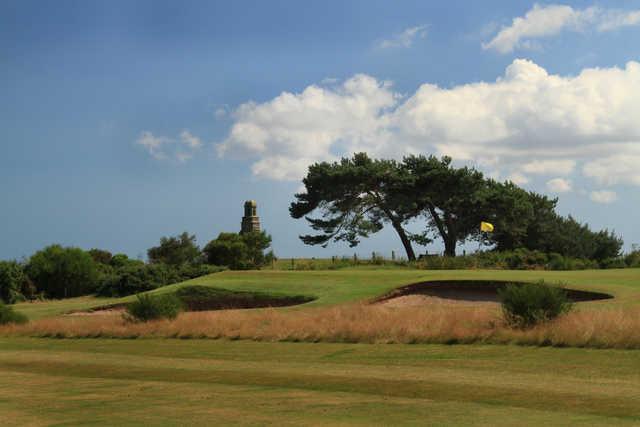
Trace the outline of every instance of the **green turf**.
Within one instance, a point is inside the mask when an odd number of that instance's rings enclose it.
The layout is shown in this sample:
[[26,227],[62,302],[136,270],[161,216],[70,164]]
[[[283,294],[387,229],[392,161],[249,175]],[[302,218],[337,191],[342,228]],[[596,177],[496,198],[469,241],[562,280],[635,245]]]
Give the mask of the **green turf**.
[[[200,285],[239,291],[252,291],[281,295],[307,295],[318,299],[296,309],[312,306],[322,306],[375,298],[397,287],[421,281],[438,279],[535,281],[543,279],[549,282],[564,282],[576,288],[606,292],[615,295],[616,299],[598,303],[594,306],[626,306],[640,303],[640,269],[568,271],[559,272],[549,271],[458,270],[440,271],[430,271],[405,268],[377,268],[372,266],[337,270],[293,271],[265,270],[261,271],[228,271],[190,280],[182,283],[157,289],[153,293],[173,292],[178,288],[191,285]],[[116,299],[85,297],[56,301],[17,304],[15,308],[33,319],[57,315],[65,312],[131,301],[134,296]]]
[[0,339],[0,374],[4,384],[0,389],[0,409],[4,425],[49,424],[71,425],[86,424],[118,425],[265,424],[292,425],[308,424],[521,425],[637,425],[640,421],[640,353],[632,351],[538,348],[499,346],[379,345],[236,342],[205,340],[65,340],[25,339]]

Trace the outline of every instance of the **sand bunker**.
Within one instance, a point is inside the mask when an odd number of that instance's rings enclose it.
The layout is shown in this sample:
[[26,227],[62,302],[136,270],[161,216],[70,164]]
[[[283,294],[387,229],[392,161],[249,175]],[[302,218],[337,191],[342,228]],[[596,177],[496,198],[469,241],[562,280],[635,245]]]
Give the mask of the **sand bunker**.
[[[477,281],[473,280],[461,281],[450,281],[433,281],[417,283],[399,288],[377,299],[374,303],[383,303],[388,306],[411,306],[427,304],[478,303],[499,303],[498,290],[509,284],[522,285],[522,282],[488,281]],[[580,302],[600,300],[613,298],[613,296],[603,293],[565,288],[570,300],[574,302]]]

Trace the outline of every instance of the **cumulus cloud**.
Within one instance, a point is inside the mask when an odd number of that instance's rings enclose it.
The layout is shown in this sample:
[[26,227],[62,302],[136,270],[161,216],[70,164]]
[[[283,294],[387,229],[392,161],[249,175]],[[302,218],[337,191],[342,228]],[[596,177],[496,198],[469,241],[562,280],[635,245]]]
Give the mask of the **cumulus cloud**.
[[333,87],[310,86],[299,93],[285,92],[264,103],[248,102],[238,107],[232,114],[232,125],[227,136],[217,147],[220,156],[230,155],[253,159],[252,172],[258,176],[280,180],[300,180],[311,162],[335,159],[359,151],[365,151],[374,156],[398,158],[411,153],[450,155],[455,159],[475,164],[524,183],[529,175],[557,178],[581,173],[596,182],[600,187],[624,183],[640,185],[640,135],[640,62],[630,62],[623,68],[585,69],[576,76],[553,75],[531,61],[518,59],[508,66],[504,74],[492,82],[479,82],[444,88],[428,83],[422,85],[412,94],[402,97],[394,91],[392,84],[366,75],[357,75]]
[[183,163],[191,159],[195,151],[199,150],[203,145],[202,141],[187,130],[183,130],[179,135],[178,140],[164,136],[155,136],[151,131],[142,131],[135,143],[145,148],[152,157],[159,160],[173,159]]
[[544,175],[555,174],[564,176],[568,175],[574,170],[576,162],[573,160],[536,160],[526,163],[522,166],[522,170],[527,173]]
[[427,25],[419,25],[421,26],[410,27],[399,33],[392,36],[391,38],[382,40],[377,43],[377,47],[381,49],[398,48],[407,48],[411,47],[415,40],[425,38],[427,34]]
[[614,9],[603,9],[595,6],[582,9],[576,9],[566,5],[551,5],[543,6],[536,4],[522,17],[516,17],[509,26],[503,27],[489,42],[481,44],[484,50],[490,49],[502,53],[509,53],[518,48],[529,48],[536,45],[535,39],[554,36],[564,31],[582,32],[593,27],[598,32],[612,31],[622,27],[640,25],[640,10],[627,11]]
[[233,114],[235,121],[226,140],[218,146],[218,154],[223,155],[247,156],[260,157],[253,167],[254,173],[277,179],[298,180],[310,162],[334,158],[338,155],[355,150],[375,151],[375,147],[384,145],[391,132],[388,110],[397,104],[397,95],[391,91],[389,83],[378,81],[371,76],[357,75],[335,88],[327,88],[314,85],[307,87],[302,93],[296,94],[285,92],[272,100],[262,104],[251,102],[241,105]]
[[616,149],[614,154],[602,156],[587,162],[583,167],[583,174],[595,180],[602,185],[606,185],[627,184],[640,186],[640,142],[632,144],[628,144],[620,149]]
[[549,191],[555,193],[564,193],[572,191],[572,186],[571,181],[567,180],[563,178],[555,178],[547,181],[546,186]]
[[614,191],[602,190],[600,191],[592,191],[589,196],[591,200],[597,203],[606,204],[614,203],[617,199],[617,195]]

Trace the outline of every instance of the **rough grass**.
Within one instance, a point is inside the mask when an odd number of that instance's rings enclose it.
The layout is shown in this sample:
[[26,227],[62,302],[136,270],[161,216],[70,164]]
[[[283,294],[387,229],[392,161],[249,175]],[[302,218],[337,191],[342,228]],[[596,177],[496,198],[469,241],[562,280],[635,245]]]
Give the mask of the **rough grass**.
[[509,343],[525,345],[636,349],[640,349],[640,307],[602,310],[583,308],[526,330],[512,328],[505,324],[497,305],[487,304],[481,306],[434,304],[423,307],[389,307],[360,304],[352,304],[334,307],[305,310],[237,310],[184,313],[173,321],[161,320],[138,324],[127,322],[117,315],[109,315],[78,318],[54,318],[37,320],[25,325],[8,325],[0,328],[0,335],[69,338],[138,338],[142,337],[247,339],[261,341],[286,341],[376,343],[483,343],[504,344]]

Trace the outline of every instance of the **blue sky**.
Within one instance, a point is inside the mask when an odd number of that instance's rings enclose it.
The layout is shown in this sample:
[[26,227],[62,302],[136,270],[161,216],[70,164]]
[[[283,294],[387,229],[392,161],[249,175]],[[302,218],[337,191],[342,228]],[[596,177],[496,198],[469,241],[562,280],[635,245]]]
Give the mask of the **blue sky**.
[[[243,200],[256,198],[264,227],[273,235],[275,253],[285,257],[353,254],[353,249],[335,244],[328,249],[304,246],[296,236],[309,231],[305,223],[288,217],[288,206],[300,185],[299,179],[309,162],[333,159],[360,149],[385,158],[413,152],[453,155],[459,164],[471,164],[500,179],[513,179],[526,188],[560,197],[559,210],[599,228],[614,229],[624,237],[627,248],[640,241],[637,213],[640,200],[640,90],[640,1],[541,3],[518,1],[365,1],[101,2],[81,1],[39,2],[6,0],[0,3],[0,258],[21,258],[50,243],[103,248],[139,257],[162,236],[191,231],[202,245],[221,232],[239,230]],[[357,247],[358,253],[401,251],[401,244],[389,229]]]

